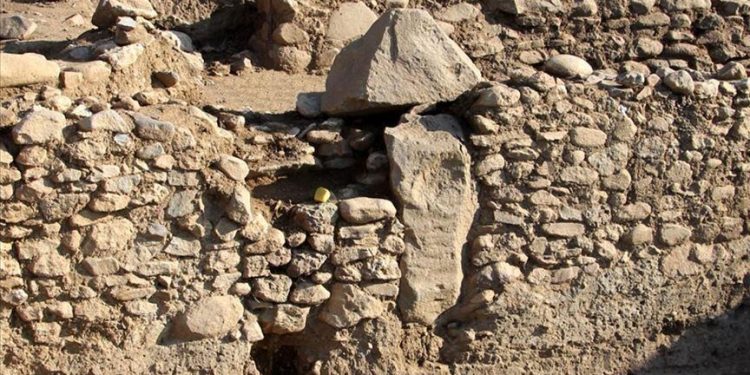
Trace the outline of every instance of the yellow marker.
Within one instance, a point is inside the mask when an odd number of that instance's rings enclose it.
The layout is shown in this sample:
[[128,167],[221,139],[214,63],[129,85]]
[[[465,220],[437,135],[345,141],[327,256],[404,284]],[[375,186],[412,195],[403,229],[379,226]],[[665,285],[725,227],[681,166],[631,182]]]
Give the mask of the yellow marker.
[[321,187],[318,187],[315,192],[314,196],[314,200],[319,203],[323,203],[327,202],[330,198],[331,196],[331,192],[325,188]]

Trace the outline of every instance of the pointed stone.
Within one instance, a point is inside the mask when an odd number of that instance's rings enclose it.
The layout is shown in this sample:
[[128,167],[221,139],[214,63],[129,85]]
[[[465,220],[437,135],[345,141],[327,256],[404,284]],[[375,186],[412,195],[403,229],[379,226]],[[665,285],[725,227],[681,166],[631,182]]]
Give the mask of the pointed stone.
[[481,73],[459,46],[448,37],[426,11],[413,9],[393,9],[382,15],[372,26],[364,36],[345,47],[335,59],[326,83],[326,91],[322,99],[322,111],[331,115],[353,115],[392,111],[423,103],[429,103],[453,100],[481,80]]

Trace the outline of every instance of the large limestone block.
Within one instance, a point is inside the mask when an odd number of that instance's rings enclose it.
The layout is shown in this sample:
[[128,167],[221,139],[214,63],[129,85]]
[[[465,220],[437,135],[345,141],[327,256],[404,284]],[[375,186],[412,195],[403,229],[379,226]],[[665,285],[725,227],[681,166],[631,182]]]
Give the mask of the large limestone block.
[[60,69],[57,63],[49,61],[42,55],[33,53],[19,54],[0,53],[0,88],[5,87],[11,87],[29,85],[40,83],[50,83],[57,84],[59,79]]
[[414,9],[393,9],[382,15],[372,26],[363,37],[351,43],[336,57],[326,82],[326,91],[322,98],[322,110],[331,115],[356,115],[392,111],[423,103],[429,103],[453,100],[481,80],[481,73],[459,46],[446,35],[427,12]]
[[470,174],[471,160],[467,148],[460,142],[461,128],[457,119],[449,115],[423,116],[411,122],[387,129],[385,133],[385,140],[391,167],[390,173],[392,189],[399,203],[401,219],[406,228],[405,237],[406,249],[401,261],[402,278],[398,304],[405,321],[431,325],[439,315],[454,304],[459,295],[462,279],[461,254],[476,208],[476,199]]

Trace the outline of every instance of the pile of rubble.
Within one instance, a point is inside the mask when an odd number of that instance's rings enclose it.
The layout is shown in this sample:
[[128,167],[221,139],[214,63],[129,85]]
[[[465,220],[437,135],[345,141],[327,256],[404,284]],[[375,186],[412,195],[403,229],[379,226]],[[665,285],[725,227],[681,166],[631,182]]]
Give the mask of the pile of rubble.
[[[0,326],[5,369],[10,373],[194,372],[212,368],[221,373],[377,373],[580,372],[649,370],[648,358],[691,325],[747,303],[750,247],[750,123],[746,114],[750,84],[742,61],[744,43],[728,38],[728,30],[744,28],[741,3],[673,2],[619,4],[496,1],[412,10],[395,0],[370,8],[361,3],[336,4],[323,39],[312,23],[316,5],[287,0],[255,2],[263,24],[250,43],[276,66],[290,72],[330,68],[324,93],[300,93],[296,115],[275,116],[191,105],[204,64],[185,35],[154,26],[159,14],[148,0],[101,1],[91,21],[104,30],[98,38],[79,38],[57,54],[61,61],[34,54],[0,53]],[[311,200],[254,199],[254,190],[306,172],[347,174],[346,184],[330,182],[334,200],[312,201],[313,184],[299,186]],[[575,43],[567,29],[630,30],[611,48]],[[10,17],[0,25],[0,34],[24,40],[34,24]],[[683,358],[664,367],[707,366],[711,359]],[[526,40],[538,33],[556,33],[548,44]],[[495,39],[464,38],[486,26]],[[737,370],[743,362],[727,359],[720,368]],[[742,354],[747,342],[730,349]]]

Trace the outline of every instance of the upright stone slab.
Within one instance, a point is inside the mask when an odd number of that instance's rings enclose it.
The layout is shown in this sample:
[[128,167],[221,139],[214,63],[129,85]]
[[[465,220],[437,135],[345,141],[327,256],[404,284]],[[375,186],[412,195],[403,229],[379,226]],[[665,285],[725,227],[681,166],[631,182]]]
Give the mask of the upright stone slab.
[[357,115],[391,111],[419,104],[454,100],[481,80],[481,73],[461,48],[446,35],[426,11],[413,9],[393,9],[382,15],[363,36],[345,47],[336,58],[326,81],[326,91],[322,98],[322,111],[331,115]]
[[415,322],[431,325],[439,315],[454,304],[460,292],[462,279],[461,254],[476,208],[476,200],[470,174],[471,161],[469,153],[460,140],[461,126],[455,117],[444,115],[425,116],[385,131],[385,140],[391,167],[390,173],[392,189],[399,203],[399,210],[402,222],[407,228],[405,238],[406,250],[401,260],[402,279],[398,303],[404,322]]

